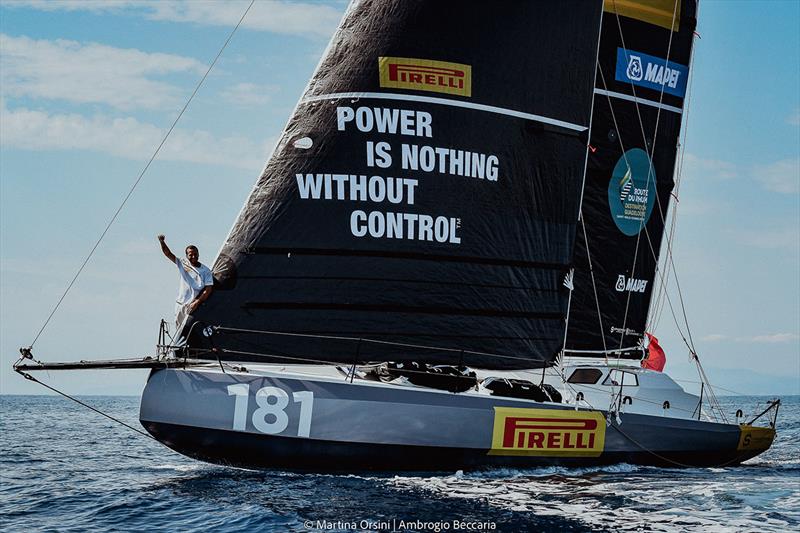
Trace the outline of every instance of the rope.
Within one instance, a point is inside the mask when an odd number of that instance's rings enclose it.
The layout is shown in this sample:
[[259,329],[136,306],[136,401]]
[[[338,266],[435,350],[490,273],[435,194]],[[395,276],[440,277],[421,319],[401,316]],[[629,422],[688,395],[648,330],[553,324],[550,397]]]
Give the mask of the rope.
[[583,216],[581,216],[581,224],[583,232],[588,264],[592,283],[593,292],[595,300],[599,323],[600,331],[600,336],[603,346],[604,357],[607,363],[608,361],[608,355],[607,357],[608,350],[605,337],[605,329],[604,329],[602,316],[593,267],[589,246],[587,233]]
[[38,380],[28,373],[19,370],[15,370],[26,379],[39,384],[50,390],[87,408],[121,425],[157,442],[159,442],[153,436],[130,425],[125,422],[83,402],[80,400],[53,387],[45,383]]
[[[672,251],[671,244],[674,240],[674,236],[677,219],[677,203],[681,182],[683,167],[685,160],[685,154],[686,140],[688,136],[688,126],[692,99],[694,75],[690,67],[689,72],[689,79],[684,117],[685,117],[684,123],[683,142],[681,145],[681,154],[680,163],[676,180],[676,187],[674,192],[676,200],[675,208],[673,210],[673,219],[669,239],[667,240],[668,248],[668,257],[672,257]],[[694,37],[699,37],[696,31],[693,34],[692,53],[692,58],[694,55]],[[661,313],[659,311],[658,321],[660,321]],[[663,308],[663,300],[660,308]],[[655,323],[657,328],[658,322]],[[692,59],[690,58],[690,66]],[[666,287],[663,288],[666,292]]]
[[249,5],[230,34],[205,73],[195,87],[192,93],[142,170],[119,206],[107,224],[105,228],[63,293],[28,348],[33,347],[43,332],[91,258],[139,184],[145,174],[197,93],[221,55],[228,45],[255,1],[251,0]]
[[[698,468],[698,466],[679,462],[668,458],[655,452],[655,451],[648,449],[622,430],[618,425],[611,423],[610,425],[624,437],[644,451],[663,461],[684,468]],[[710,466],[705,466],[702,468],[720,468],[728,466],[740,460],[737,456],[732,459],[724,463]]]
[[224,331],[236,333],[245,333],[271,335],[300,337],[336,340],[359,341],[368,343],[388,345],[401,347],[414,348],[457,353],[462,353],[472,355],[480,355],[498,358],[510,359],[531,362],[537,362],[538,360],[522,357],[458,349],[414,344],[355,337],[328,335],[309,334],[262,330],[246,329],[221,326],[215,326],[216,331]]
[[[651,161],[654,153],[658,136],[658,126],[660,121],[661,107],[659,106],[657,111],[653,134],[653,143],[648,152],[648,156]],[[673,37],[675,32],[673,31],[677,9],[678,2],[675,0],[674,5],[673,14],[667,51],[665,62],[665,67],[668,65]],[[615,17],[623,50],[627,61],[628,53],[625,43],[619,15],[616,5],[616,0],[613,0]],[[629,292],[626,299],[626,304],[620,341],[620,348],[623,347],[630,301],[632,296],[632,292]],[[642,119],[638,101],[634,100],[634,104],[645,148],[647,148],[647,139]],[[634,276],[641,236],[641,229],[644,225],[644,216],[640,223],[640,230],[637,234],[637,239],[631,272],[631,276]],[[665,218],[660,206],[660,201],[658,193],[658,188],[654,187],[656,199],[662,224],[666,224]],[[645,189],[649,190],[653,168],[651,163],[648,169],[648,177]],[[659,99],[659,103],[663,103],[663,98],[665,87],[662,83]],[[632,79],[630,85],[635,100],[636,92]],[[621,133],[618,128],[618,137],[621,142]]]
[[[684,320],[686,327],[689,340],[687,344],[692,352],[696,355],[696,353],[681,291],[673,258],[671,236],[670,234],[666,234],[667,250],[667,258],[672,268],[672,272],[675,279]],[[649,154],[652,160],[652,153],[654,153],[658,130],[658,124],[660,120],[661,108],[658,108],[653,140],[653,145]],[[666,219],[662,210],[657,187],[656,186],[655,192],[659,215],[664,226],[666,227]],[[627,56],[627,50],[624,43],[624,38],[618,13],[614,9],[623,50]],[[645,143],[647,141],[641,117],[638,101],[635,105],[637,112],[641,132]],[[668,62],[671,50],[672,39],[674,32],[671,31],[668,45],[667,56],[665,60],[665,67]],[[672,25],[674,26],[678,3],[674,2],[674,7]],[[663,101],[664,87],[662,84],[659,100],[659,104]],[[631,87],[634,97],[636,96],[636,89],[631,81]],[[650,244],[651,252],[657,261],[657,256],[652,248],[652,243]],[[637,239],[636,249],[638,253],[640,233]],[[628,302],[632,294],[628,293]],[[648,179],[647,185],[649,189],[650,180]],[[634,256],[634,269],[635,267],[636,256]],[[626,305],[626,319],[627,317],[627,303]],[[624,337],[624,324],[622,336]]]
[[[709,387],[709,397],[712,408],[719,407],[718,401],[709,382],[699,362],[694,345],[683,298],[679,283],[672,253],[671,232],[665,235],[667,243],[667,258],[672,268],[672,272],[676,281],[683,318],[687,331],[685,336],[680,326],[667,291],[663,291],[670,306],[670,310],[681,337],[689,349],[697,365],[699,374]],[[649,154],[652,159],[658,132],[658,124],[660,120],[661,109],[658,108],[652,147]],[[627,57],[627,49],[624,42],[624,37],[619,16],[615,9],[616,20],[623,50]],[[642,120],[638,101],[635,106],[643,140],[646,145],[647,141]],[[661,206],[657,186],[655,192],[659,215],[665,228],[666,220]],[[631,294],[628,294],[621,338],[621,346],[624,339],[628,310]],[[637,238],[632,271],[635,269],[641,234],[641,228]],[[651,253],[657,261],[657,256],[651,242],[646,226],[645,231]],[[616,130],[619,132],[613,107],[610,97],[608,97],[609,105]],[[668,63],[674,31],[670,33],[667,54],[665,65]],[[658,268],[657,271],[665,287],[666,285],[663,274]],[[674,6],[673,17],[673,27],[677,10],[677,1]],[[663,101],[664,88],[662,84],[659,102]],[[618,137],[624,154],[624,148],[621,133]],[[635,98],[637,92],[631,81],[631,89]],[[601,78],[606,89],[605,79],[601,68]],[[647,187],[650,187],[650,180],[648,175]],[[722,419],[727,419],[722,412]],[[628,166],[627,158],[625,158]]]

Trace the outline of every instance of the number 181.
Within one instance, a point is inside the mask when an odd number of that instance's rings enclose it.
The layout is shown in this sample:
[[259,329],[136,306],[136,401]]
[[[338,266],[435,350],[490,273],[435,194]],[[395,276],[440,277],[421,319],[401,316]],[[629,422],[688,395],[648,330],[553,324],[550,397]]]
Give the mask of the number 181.
[[[256,392],[255,399],[258,406],[253,412],[251,420],[254,427],[259,431],[266,434],[277,434],[282,432],[288,427],[289,419],[285,410],[289,402],[289,397],[286,391],[277,387],[263,387]],[[232,428],[237,431],[246,431],[246,427],[249,399],[249,384],[234,384],[227,387],[228,395],[235,395],[234,414]],[[300,412],[297,436],[302,437],[309,437],[313,404],[313,391],[292,392],[292,398],[295,403],[300,403]]]

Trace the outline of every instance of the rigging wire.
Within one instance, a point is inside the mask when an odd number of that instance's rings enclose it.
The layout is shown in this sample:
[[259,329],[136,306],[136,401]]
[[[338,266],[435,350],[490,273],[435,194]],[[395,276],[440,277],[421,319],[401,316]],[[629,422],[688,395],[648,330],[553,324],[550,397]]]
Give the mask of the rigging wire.
[[598,316],[600,331],[600,337],[602,341],[605,361],[608,363],[608,350],[605,337],[605,332],[596,284],[589,246],[587,233],[583,216],[581,216],[581,224],[583,232],[589,269]]
[[[653,131],[653,141],[648,150],[648,157],[651,162],[648,166],[648,175],[645,189],[649,191],[653,169],[652,160],[656,145],[661,112],[661,106],[658,106],[656,114],[656,119]],[[632,79],[630,85],[634,98],[634,103],[645,149],[648,148],[647,138],[638,101],[636,101],[636,92]],[[674,5],[665,63],[665,68],[668,64],[673,40],[678,1],[674,0]],[[614,11],[621,43],[625,58],[628,59],[628,51],[625,43],[619,14],[616,5],[616,0],[612,0],[614,5]],[[635,276],[635,271],[641,237],[641,229],[644,225],[645,218],[643,215],[640,224],[640,230],[637,234],[636,244],[631,272],[631,276]],[[620,340],[620,349],[624,342],[629,306],[633,292],[628,292]],[[657,185],[654,190],[661,220],[665,225],[665,218],[661,208]],[[665,87],[662,82],[658,103],[662,105]],[[621,141],[621,133],[618,129],[618,137]]]
[[195,87],[193,91],[144,167],[119,206],[107,224],[96,242],[61,296],[31,343],[28,348],[33,347],[43,332],[91,258],[139,184],[152,163],[155,159],[184,113],[228,45],[256,0],[252,0],[244,12],[204,74]]
[[[672,268],[673,276],[676,280],[682,312],[687,331],[687,335],[689,338],[690,350],[696,358],[696,351],[691,333],[691,329],[689,325],[684,302],[678,279],[673,257],[671,235],[666,235],[667,253],[667,258]],[[651,159],[655,149],[655,144],[658,132],[658,124],[660,119],[661,109],[659,106],[657,113],[652,147],[649,154]],[[635,106],[641,131],[645,145],[647,144],[646,136],[638,102],[635,102]],[[659,214],[663,225],[666,226],[666,219],[662,210],[657,186],[654,191]],[[628,51],[624,43],[624,37],[619,16],[615,9],[617,24],[624,52],[627,58]],[[665,66],[668,62],[672,43],[672,39],[674,32],[670,30],[670,39],[668,44],[667,57],[665,61]],[[674,2],[674,7],[672,23],[672,27],[674,28],[678,2]],[[664,86],[662,85],[659,101],[662,104],[664,92]],[[630,84],[635,98],[636,96],[636,91],[632,81]],[[636,247],[638,253],[639,239],[637,235],[637,243]],[[650,181],[648,177],[647,187],[649,188]],[[630,301],[631,294],[629,292],[628,297],[628,301]],[[624,337],[625,324],[623,330],[622,336]],[[653,251],[654,257],[657,261],[657,257]],[[626,319],[627,317],[627,303],[626,305]],[[634,269],[636,259],[634,257]]]
[[[595,104],[594,89],[597,83],[597,69],[596,67],[592,82],[592,88],[590,101],[589,120],[587,131],[587,144],[584,155],[584,161],[578,209],[578,219],[577,224],[583,225],[585,235],[585,225],[583,222],[583,204],[588,166],[594,115],[594,108]],[[561,352],[557,356],[557,364],[563,376],[563,365],[566,351],[569,329],[570,314],[574,289],[573,281],[570,279],[566,314],[564,325],[564,334]],[[599,65],[600,45],[602,37],[603,17],[601,13],[597,35],[597,41],[595,59],[595,65]],[[595,297],[598,307],[599,314],[599,303],[597,299],[596,286],[594,282],[594,275],[591,265],[591,260],[589,260],[589,267],[595,292]],[[601,337],[603,331],[602,318],[600,314],[600,321]],[[574,267],[570,272],[570,276],[574,276]],[[587,258],[589,254],[587,241]]]
[[[690,68],[690,74],[687,98],[685,107],[684,136],[684,141],[681,145],[681,157],[676,182],[676,201],[680,186],[685,158],[686,137],[688,136],[688,123],[694,76]],[[679,286],[677,274],[674,264],[672,246],[677,218],[677,202],[673,210],[673,221],[669,236],[667,238],[667,252],[665,261],[667,268],[667,282],[668,284],[670,266],[674,276],[678,290],[678,295],[681,301],[681,305],[683,308],[683,297]],[[692,56],[694,52],[694,41],[695,37],[699,37],[696,32],[693,35]],[[689,325],[684,310],[684,317],[688,331]],[[661,313],[659,311],[658,321],[660,321]],[[664,292],[668,291],[665,284]],[[660,308],[663,310],[663,300]]]
[[666,238],[667,250],[664,260],[664,269],[666,270],[665,281],[661,283],[653,305],[649,314],[650,320],[647,329],[654,331],[658,328],[666,301],[664,296],[668,289],[670,268],[671,263],[669,259],[672,255],[672,245],[674,241],[677,223],[677,213],[679,202],[679,193],[682,182],[683,168],[685,161],[685,153],[689,128],[689,121],[693,91],[694,73],[690,69],[686,102],[684,107],[683,134],[683,142],[679,138],[680,156],[675,181],[675,187],[672,196],[676,199],[672,207],[670,229]]
[[[689,341],[687,342],[684,335],[684,341],[689,348],[693,358],[696,362],[700,372],[704,375],[701,368],[694,345],[682,295],[672,254],[671,235],[667,235],[667,257],[672,267],[672,273],[675,278],[680,300],[684,323],[686,325]],[[660,118],[661,108],[658,109],[652,147],[649,154],[651,159],[654,151],[658,132],[658,125]],[[646,146],[647,140],[638,102],[635,102],[635,105],[641,132]],[[655,189],[656,202],[661,220],[663,225],[666,226],[666,220],[661,206],[657,186]],[[627,49],[624,43],[624,37],[619,16],[615,9],[616,20],[623,49],[627,57]],[[671,49],[673,35],[674,31],[670,31],[670,39],[668,45],[666,64],[668,62]],[[636,258],[640,241],[641,231],[637,236],[636,252],[634,256],[634,261],[633,268],[635,270]],[[646,226],[645,231],[653,255],[657,262],[657,256],[652,246]],[[677,1],[674,6],[672,25],[674,29],[675,18],[677,11]],[[626,305],[625,320],[626,321],[631,294],[628,294]],[[659,103],[663,102],[664,86],[662,85],[661,91],[659,99]],[[631,87],[634,97],[636,96],[635,88],[631,81]],[[624,338],[625,332],[625,322],[623,324],[622,338]],[[605,80],[601,68],[601,74],[606,90]],[[621,145],[622,147],[621,135],[618,135]],[[650,184],[650,180],[648,176],[648,189]],[[668,294],[665,293],[667,297],[667,301],[669,302]],[[609,98],[609,106],[611,106],[610,96]],[[612,109],[612,117],[614,117],[613,107]],[[616,128],[616,119],[614,118],[615,126]],[[715,397],[712,392],[711,398]]]
[[532,362],[537,361],[530,358],[459,349],[455,348],[438,347],[408,343],[404,343],[359,337],[310,334],[287,332],[234,328],[222,326],[215,326],[214,330],[225,332],[258,334],[282,336],[288,336],[337,340],[357,341],[361,342],[402,347],[424,349],[438,351],[468,354],[469,355],[480,355],[498,358],[518,360]]
[[158,441],[153,436],[132,426],[121,420],[98,409],[90,405],[41,381],[29,374],[20,370],[17,370],[24,378],[39,384],[50,390],[87,408],[137,433],[155,441]]
[[[684,321],[689,339],[688,342],[683,334],[675,316],[668,293],[664,291],[674,319],[684,341],[689,348],[692,360],[696,363],[699,375],[709,386],[709,397],[712,409],[716,406],[721,411],[718,401],[703,369],[696,352],[685,308],[685,304],[680,287],[672,253],[671,233],[666,235],[667,247],[667,258],[672,268],[673,277],[675,278]],[[678,3],[675,1],[665,66],[668,64],[674,33],[674,27]],[[655,148],[661,111],[660,105],[657,112],[652,144],[649,148],[649,157],[651,161]],[[616,1],[612,0],[615,7],[614,11],[622,47],[627,58],[628,52],[624,42],[624,36],[619,15],[616,9]],[[628,293],[619,347],[623,346],[630,300],[632,295]],[[647,137],[645,132],[638,101],[634,100],[637,116],[645,147],[647,147]],[[666,219],[662,209],[657,187],[655,187],[656,202],[662,225],[666,228]],[[611,101],[610,96],[607,94],[611,112],[623,152],[623,156],[625,156],[624,148]],[[641,227],[637,237],[636,246],[631,272],[635,271],[641,235]],[[649,234],[645,225],[645,231],[649,246],[658,267],[658,258],[652,245]],[[659,100],[659,104],[663,102],[663,97],[665,88],[662,84]],[[648,170],[647,188],[649,189],[652,164]],[[601,78],[607,93],[607,87],[603,73],[600,66]],[[636,98],[636,91],[632,80],[630,84],[634,98]],[[625,158],[626,165],[630,168],[626,156]],[[643,226],[644,218],[639,225]],[[723,412],[723,419],[726,419]]]

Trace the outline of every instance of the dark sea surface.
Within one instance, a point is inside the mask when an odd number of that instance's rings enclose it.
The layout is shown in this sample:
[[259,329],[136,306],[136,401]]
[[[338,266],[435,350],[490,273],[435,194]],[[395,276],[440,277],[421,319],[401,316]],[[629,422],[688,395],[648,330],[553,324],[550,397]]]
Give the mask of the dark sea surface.
[[[326,475],[246,471],[204,464],[179,455],[62,397],[0,395],[0,531],[280,531],[339,530],[416,531],[471,531],[800,531],[800,397],[784,397],[778,420],[779,435],[771,450],[739,467],[682,470],[621,465],[606,468],[510,470],[434,475]],[[134,397],[86,397],[82,400],[138,428],[138,398]],[[768,398],[738,397],[721,399],[730,414],[740,407],[751,413]],[[474,529],[456,529],[469,523]]]

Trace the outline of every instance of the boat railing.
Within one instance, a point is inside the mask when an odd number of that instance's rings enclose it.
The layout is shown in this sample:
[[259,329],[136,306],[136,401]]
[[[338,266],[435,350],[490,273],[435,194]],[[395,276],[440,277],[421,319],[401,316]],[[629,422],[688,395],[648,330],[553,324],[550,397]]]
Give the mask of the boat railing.
[[768,407],[761,412],[744,425],[751,426],[757,421],[766,415],[768,415],[768,422],[770,427],[774,429],[776,426],[777,417],[779,408],[781,403],[781,399],[777,399],[768,401]]

